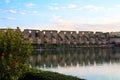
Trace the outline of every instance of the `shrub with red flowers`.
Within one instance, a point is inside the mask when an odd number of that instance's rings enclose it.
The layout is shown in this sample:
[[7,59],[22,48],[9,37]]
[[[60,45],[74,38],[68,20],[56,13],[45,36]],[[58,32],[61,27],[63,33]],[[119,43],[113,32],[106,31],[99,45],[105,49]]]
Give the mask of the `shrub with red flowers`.
[[17,80],[20,76],[24,75],[22,74],[28,70],[26,69],[30,69],[27,67],[29,67],[27,62],[29,61],[27,60],[31,52],[31,45],[29,39],[28,41],[24,41],[23,37],[23,33],[18,29],[15,30],[9,29],[3,31],[2,29],[0,32],[0,80]]

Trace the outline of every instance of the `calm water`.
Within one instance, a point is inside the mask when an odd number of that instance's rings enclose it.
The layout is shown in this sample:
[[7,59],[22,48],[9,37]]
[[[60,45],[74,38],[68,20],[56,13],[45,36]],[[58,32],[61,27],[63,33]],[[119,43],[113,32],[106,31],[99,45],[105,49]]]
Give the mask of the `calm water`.
[[59,51],[52,50],[37,52],[33,52],[33,55],[31,55],[29,60],[31,67],[38,68],[36,69],[41,69],[51,71],[62,73],[64,74],[76,76],[82,78],[89,80],[120,80],[120,48],[116,48],[115,50],[109,49],[105,49],[92,48],[90,49],[86,48],[82,48],[84,49],[74,50],[57,50]]

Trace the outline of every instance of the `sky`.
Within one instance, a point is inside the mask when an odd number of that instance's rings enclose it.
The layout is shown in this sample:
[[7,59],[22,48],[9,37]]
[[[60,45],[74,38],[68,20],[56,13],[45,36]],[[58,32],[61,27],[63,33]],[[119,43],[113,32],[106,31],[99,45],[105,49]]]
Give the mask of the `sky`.
[[109,32],[120,31],[120,0],[0,0],[0,28],[9,28],[7,27],[14,28],[19,27],[22,29],[30,29],[49,30],[62,30],[81,31],[98,31]]

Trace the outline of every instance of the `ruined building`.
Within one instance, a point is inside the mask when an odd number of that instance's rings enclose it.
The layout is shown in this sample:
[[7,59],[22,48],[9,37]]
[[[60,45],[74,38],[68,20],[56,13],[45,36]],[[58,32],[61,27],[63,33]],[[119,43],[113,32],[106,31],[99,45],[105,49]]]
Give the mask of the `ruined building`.
[[114,43],[116,44],[120,44],[120,33],[118,32],[110,32],[112,33],[105,32],[107,33],[99,32],[95,32],[95,33],[91,31],[79,31],[78,33],[75,31],[60,31],[60,32],[53,30],[45,30],[39,31],[41,30],[34,30],[26,29],[22,32],[24,32],[24,36],[25,40],[26,38],[31,40],[32,44],[85,44],[87,45],[94,44],[98,45],[103,44],[110,44]]
[[[63,44],[72,45],[79,45],[75,47],[77,47],[83,45],[89,46],[90,47],[92,45],[99,45],[103,46],[111,44],[119,45],[120,43],[120,32],[109,32],[111,33],[105,32],[107,33],[100,32],[84,31],[78,31],[80,32],[72,31],[61,31],[59,32],[55,30],[41,30],[43,31],[39,30],[26,29],[25,28],[23,32],[24,34],[24,40],[30,40],[31,42],[31,44],[36,45],[40,45],[45,44],[49,45],[50,44],[56,44],[54,45],[58,44],[63,45]],[[5,33],[6,29],[0,29],[0,31],[4,31]]]

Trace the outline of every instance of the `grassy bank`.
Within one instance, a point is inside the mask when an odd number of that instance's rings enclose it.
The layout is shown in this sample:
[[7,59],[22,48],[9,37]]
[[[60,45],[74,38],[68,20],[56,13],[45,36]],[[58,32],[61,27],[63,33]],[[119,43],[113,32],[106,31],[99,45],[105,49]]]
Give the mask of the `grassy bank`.
[[21,80],[83,80],[85,79],[81,79],[76,77],[60,74],[55,72],[44,71],[40,71],[34,70],[35,71],[30,71],[25,73],[25,75],[18,79]]

